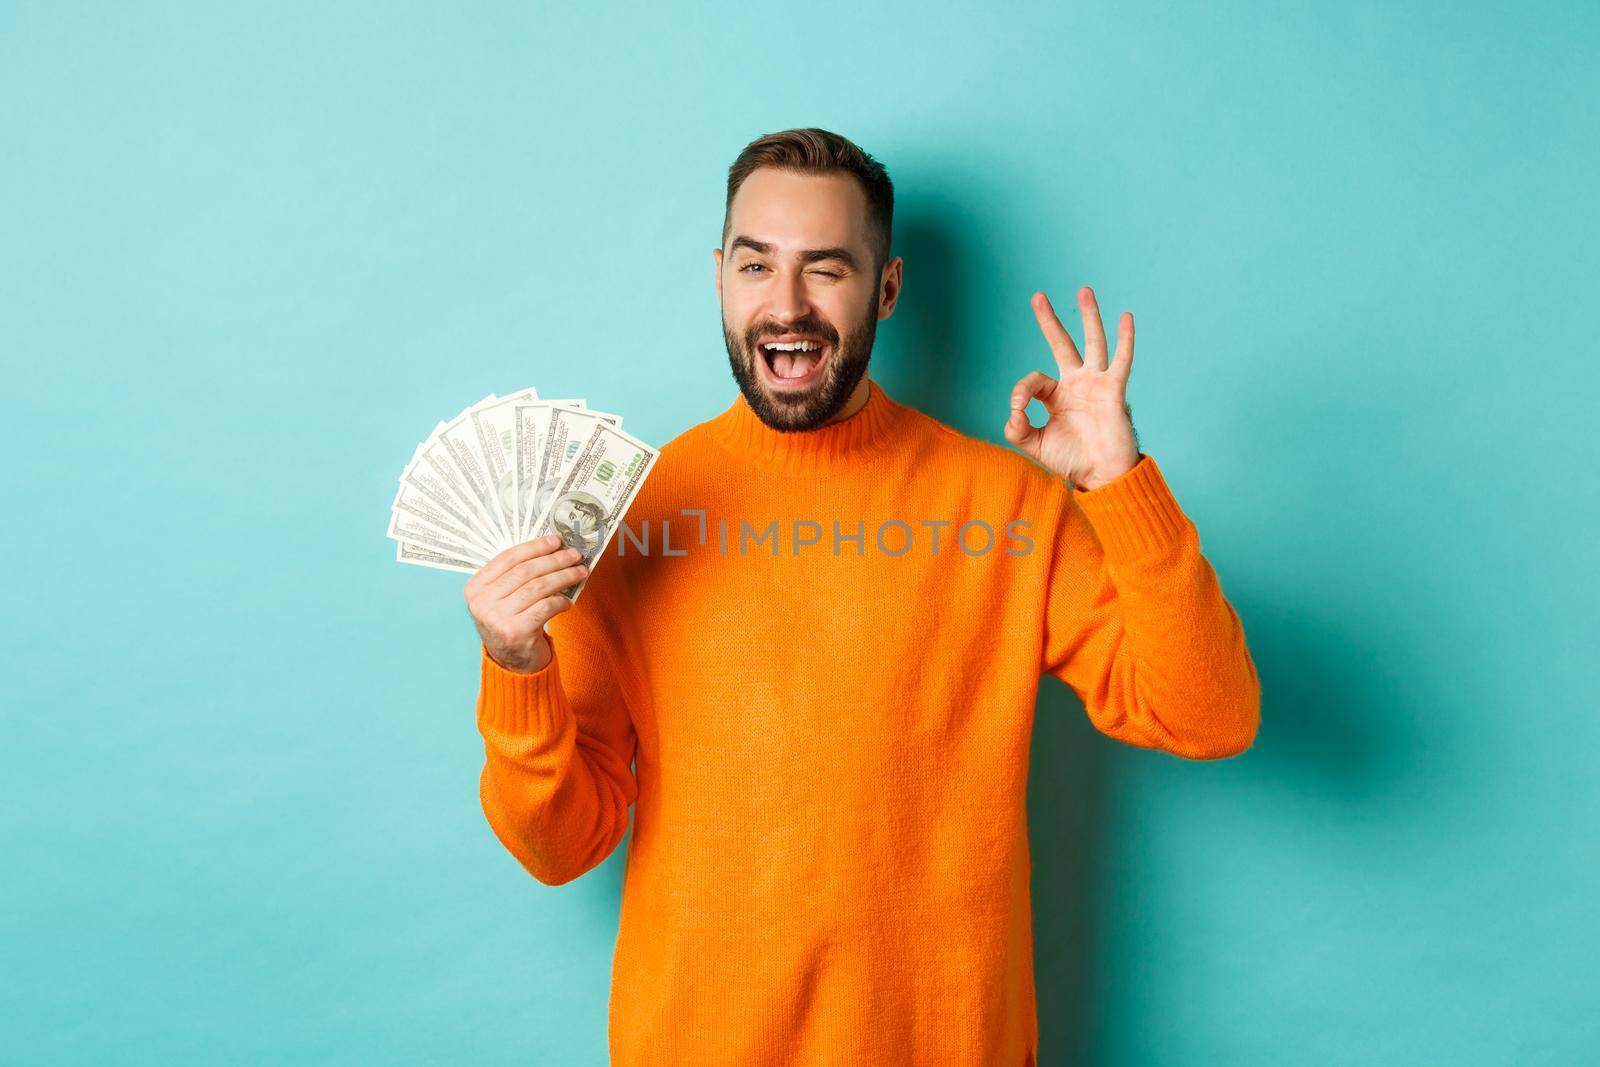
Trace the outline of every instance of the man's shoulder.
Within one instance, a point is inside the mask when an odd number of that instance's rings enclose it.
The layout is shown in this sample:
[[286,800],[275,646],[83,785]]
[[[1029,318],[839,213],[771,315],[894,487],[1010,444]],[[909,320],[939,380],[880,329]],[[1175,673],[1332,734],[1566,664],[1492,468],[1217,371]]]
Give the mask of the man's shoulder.
[[712,432],[713,416],[689,425],[659,446],[658,468],[681,471],[714,464],[724,458]]
[[921,409],[903,404],[908,430],[928,453],[931,460],[949,468],[970,472],[974,475],[1022,485],[1032,491],[1048,493],[1063,485],[1055,475],[1013,446],[974,436]]
[[725,470],[728,457],[717,443],[711,431],[714,415],[689,425],[658,446],[656,460],[642,487],[634,508],[639,514],[650,514],[663,509],[669,513],[675,513],[685,495],[692,497],[709,481],[715,481],[720,470]]
[[700,421],[690,424],[664,443],[660,450],[663,457],[671,456],[678,458],[695,451],[709,439],[713,417],[708,417]]

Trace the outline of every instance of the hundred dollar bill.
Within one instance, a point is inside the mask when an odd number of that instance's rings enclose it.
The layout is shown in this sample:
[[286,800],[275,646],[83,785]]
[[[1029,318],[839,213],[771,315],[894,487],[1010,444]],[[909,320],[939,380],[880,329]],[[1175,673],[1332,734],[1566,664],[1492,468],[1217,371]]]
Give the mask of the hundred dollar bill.
[[[486,520],[471,507],[469,492],[456,481],[453,469],[443,453],[432,455],[427,452],[428,441],[419,445],[401,475],[400,485],[416,493],[411,499],[425,501],[449,519],[452,524],[472,533],[472,542],[486,548],[493,547],[498,539]],[[440,423],[435,432],[441,431],[446,424]]]
[[480,544],[469,527],[414,486],[402,481],[397,490],[391,509],[391,520],[387,533],[390,538],[404,539],[402,529],[417,524],[452,542],[480,552],[490,548],[489,557],[495,553],[491,546]]
[[509,478],[514,442],[511,432],[511,405],[520,402],[537,401],[537,390],[531,387],[470,408],[469,417],[479,458],[483,464],[490,489],[490,497],[497,507],[497,517],[506,531],[513,531],[512,514],[498,485],[503,475]]
[[[595,426],[530,531],[530,540],[555,532],[566,546],[578,549],[592,576],[593,568],[608,545],[657,458],[658,451],[612,425],[602,422]],[[590,576],[560,592],[575,602]]]
[[[471,525],[482,534],[486,543],[495,544],[505,539],[498,524],[478,500],[465,475],[460,472],[450,449],[444,444],[442,436],[452,423],[442,421],[419,447],[418,455],[410,467],[426,469],[433,479],[471,520]],[[468,414],[469,410],[459,414],[458,419]]]
[[442,455],[455,468],[457,485],[467,490],[466,502],[480,512],[497,534],[497,541],[510,545],[513,531],[499,519],[499,508],[492,498],[488,473],[474,443],[475,433],[470,418],[474,410],[494,402],[499,398],[491,394],[451,419],[425,446],[425,456]]
[[620,429],[623,422],[620,416],[604,412],[553,407],[542,403],[530,405],[516,405],[517,467],[515,490],[523,524],[518,540],[530,540],[533,522],[544,510],[560,481],[575,460],[580,447],[598,425],[607,424]]
[[439,554],[479,565],[487,562],[494,553],[487,553],[441,532],[430,524],[404,513],[396,512],[392,514],[388,536],[395,540],[407,543]]
[[402,541],[396,545],[396,559],[401,562],[440,569],[470,574],[475,573],[480,568],[469,561],[453,558],[423,547]]
[[[480,455],[484,463],[491,488],[491,497],[498,506],[500,520],[508,532],[507,544],[513,543],[521,527],[515,501],[515,476],[517,441],[514,410],[517,405],[540,401],[532,388],[469,409],[469,420],[473,426]],[[583,409],[587,403],[580,398],[543,401],[553,406]]]

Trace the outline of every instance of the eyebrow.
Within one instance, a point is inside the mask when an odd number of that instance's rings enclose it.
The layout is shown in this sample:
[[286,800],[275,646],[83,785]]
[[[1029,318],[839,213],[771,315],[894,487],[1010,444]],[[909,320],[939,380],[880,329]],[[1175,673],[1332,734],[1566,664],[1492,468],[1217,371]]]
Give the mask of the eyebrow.
[[[838,260],[854,269],[857,265],[854,255],[845,247],[830,247],[804,250],[799,253],[802,264],[826,260]],[[730,251],[736,251],[741,248],[748,248],[760,254],[770,254],[774,251],[771,245],[743,235],[737,235],[730,244]]]

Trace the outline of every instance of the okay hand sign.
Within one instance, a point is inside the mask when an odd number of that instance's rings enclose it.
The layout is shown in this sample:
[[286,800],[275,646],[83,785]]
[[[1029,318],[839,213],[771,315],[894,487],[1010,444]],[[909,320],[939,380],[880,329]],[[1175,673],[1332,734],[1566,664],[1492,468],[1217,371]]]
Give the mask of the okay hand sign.
[[[1082,490],[1091,490],[1122,475],[1138,462],[1140,454],[1126,399],[1126,385],[1133,360],[1134,330],[1132,312],[1124,312],[1119,322],[1116,358],[1108,364],[1105,332],[1093,291],[1085,285],[1077,293],[1084,326],[1086,356],[1081,356],[1045,294],[1037,291],[1031,299],[1034,312],[1060,372],[1059,381],[1039,371],[1030,372],[1012,387],[1011,412],[1004,431],[1006,439],[1058,476]],[[1024,409],[1036,395],[1048,412],[1044,427],[1032,427]]]

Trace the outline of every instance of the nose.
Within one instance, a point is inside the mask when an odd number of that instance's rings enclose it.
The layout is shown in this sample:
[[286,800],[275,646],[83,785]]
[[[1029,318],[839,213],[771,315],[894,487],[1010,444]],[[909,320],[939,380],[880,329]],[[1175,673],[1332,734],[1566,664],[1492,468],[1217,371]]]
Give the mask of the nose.
[[768,311],[774,320],[786,323],[798,321],[808,315],[811,310],[803,278],[803,271],[780,272],[770,291],[770,305]]

